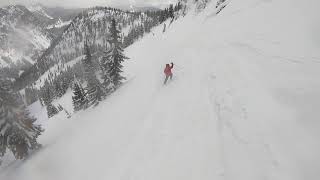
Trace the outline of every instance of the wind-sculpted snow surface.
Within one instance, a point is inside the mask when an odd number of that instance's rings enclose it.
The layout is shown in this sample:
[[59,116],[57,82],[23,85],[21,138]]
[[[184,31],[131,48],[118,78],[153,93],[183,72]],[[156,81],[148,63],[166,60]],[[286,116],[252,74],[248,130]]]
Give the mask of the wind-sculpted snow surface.
[[[125,70],[128,80],[122,87],[98,107],[74,114],[70,120],[58,116],[46,123],[47,130],[40,139],[45,147],[23,163],[12,165],[0,175],[1,179],[12,180],[24,179],[29,180],[49,180],[64,179],[71,180],[104,179],[200,180],[226,179],[233,180],[299,180],[303,179],[317,180],[320,175],[320,147],[319,136],[320,76],[319,16],[317,12],[318,2],[312,0],[305,4],[295,0],[268,1],[264,0],[245,0],[241,1],[231,1],[218,15],[214,1],[198,16],[188,15],[171,24],[163,35],[161,27],[127,49],[126,55],[131,58],[125,65]],[[163,70],[165,63],[175,62],[174,79],[163,87]]]

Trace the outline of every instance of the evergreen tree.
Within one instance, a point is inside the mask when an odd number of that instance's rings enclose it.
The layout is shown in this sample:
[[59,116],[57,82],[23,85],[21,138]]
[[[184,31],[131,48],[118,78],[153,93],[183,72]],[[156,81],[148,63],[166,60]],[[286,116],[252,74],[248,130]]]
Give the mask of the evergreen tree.
[[90,88],[89,88],[87,93],[89,105],[93,105],[96,106],[98,105],[100,101],[102,101],[104,95],[104,91],[102,90],[100,82],[99,83],[98,79],[94,86],[93,86]]
[[48,81],[49,80],[46,80],[43,87],[42,87],[40,91],[41,91],[41,97],[43,101],[44,105],[46,105],[53,101],[54,97],[52,87]]
[[6,152],[6,150],[10,150],[14,155],[18,159],[22,159],[26,157],[31,151],[36,149],[40,147],[36,140],[39,135],[41,134],[42,130],[40,126],[34,124],[36,119],[29,116],[29,113],[26,109],[21,99],[18,94],[12,91],[12,86],[11,82],[7,80],[0,76],[0,156],[3,156]]
[[170,4],[168,11],[168,15],[170,18],[174,18],[174,9],[172,4]]
[[50,103],[46,105],[48,106],[46,106],[48,118],[50,118],[59,113],[59,110],[56,108],[58,107],[56,107],[50,102]]
[[62,97],[64,93],[62,88],[61,85],[61,79],[57,78],[57,79],[54,83],[55,96],[58,97]]
[[166,19],[165,12],[163,11],[162,10],[159,16],[159,20],[160,24],[164,22]]
[[84,71],[84,75],[86,80],[88,84],[89,85],[91,85],[95,82],[92,80],[96,79],[94,66],[92,60],[92,58],[89,46],[88,46],[87,42],[85,42],[84,47],[85,54],[85,58],[82,60]]
[[73,93],[74,95],[72,98],[73,103],[74,111],[78,111],[82,109],[85,109],[86,108],[88,103],[87,100],[84,90],[81,85],[80,83],[74,83]]
[[163,30],[163,34],[166,30],[166,23],[164,23]]
[[71,114],[65,109],[64,110],[65,114],[66,112],[67,118],[71,118]]
[[86,56],[83,61],[85,76],[87,82],[86,95],[88,99],[88,104],[91,105],[97,105],[104,95],[104,93],[101,88],[101,85],[98,79],[96,78],[95,71],[92,60],[90,49],[87,43],[85,43],[85,56]]
[[61,104],[60,103],[57,107],[59,111],[63,111],[64,108],[63,108]]
[[105,56],[102,58],[101,63],[103,69],[103,73],[104,73],[102,77],[104,81],[104,85],[107,90],[108,91],[112,91],[119,87],[121,83],[121,81],[125,79],[121,74],[122,70],[123,67],[121,63],[126,59],[128,59],[123,53],[123,48],[121,47],[120,36],[120,31],[117,29],[115,20],[113,19],[109,30],[111,37],[112,38],[108,41],[111,45],[111,49],[109,51],[105,52]]

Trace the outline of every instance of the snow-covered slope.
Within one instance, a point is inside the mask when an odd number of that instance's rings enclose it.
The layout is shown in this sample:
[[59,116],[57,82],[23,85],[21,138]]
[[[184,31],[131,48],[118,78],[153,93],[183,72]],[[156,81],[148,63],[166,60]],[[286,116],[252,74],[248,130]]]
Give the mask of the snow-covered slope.
[[67,21],[60,20],[62,19],[60,18],[55,22],[57,23],[48,26],[47,29],[58,28],[64,27],[70,24],[71,22],[71,20]]
[[[218,14],[214,0],[199,16],[189,15],[172,24],[163,35],[161,27],[128,49],[126,53],[131,59],[124,65],[128,80],[120,89],[99,106],[73,115],[72,119],[64,119],[57,117],[47,124],[47,130],[42,137],[43,149],[19,166],[11,166],[1,173],[4,179],[12,180],[21,179],[66,179],[70,180],[105,179],[115,179],[190,180],[221,179],[244,180],[299,180],[303,179],[317,180],[319,176],[320,162],[319,122],[320,82],[319,78],[320,59],[319,16],[317,9],[319,2],[312,0],[304,4],[297,0],[244,0],[231,2]],[[162,86],[164,63],[175,62],[174,79],[166,86]]]
[[54,19],[54,18],[47,14],[47,13],[44,9],[44,7],[40,4],[36,4],[28,6],[27,5],[28,10],[41,16],[42,16],[46,17],[50,19]]

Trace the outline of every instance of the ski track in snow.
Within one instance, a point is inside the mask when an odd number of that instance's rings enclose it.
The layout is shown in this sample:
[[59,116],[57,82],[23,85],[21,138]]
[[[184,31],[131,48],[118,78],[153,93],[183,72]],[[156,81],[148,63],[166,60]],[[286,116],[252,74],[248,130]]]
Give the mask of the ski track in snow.
[[[236,127],[232,121],[237,120],[246,121],[248,116],[245,106],[244,108],[241,104],[237,105],[233,105],[234,97],[231,89],[226,89],[224,93],[219,95],[217,88],[222,86],[216,84],[217,77],[215,75],[211,75],[208,79],[209,85],[208,87],[209,101],[215,113],[216,117],[217,125],[218,129],[221,152],[221,162],[224,168],[222,175],[227,179],[234,179],[238,177],[236,175],[232,176],[237,170],[238,167],[231,167],[234,165],[229,163],[233,161],[229,158],[233,155],[228,153],[228,149],[233,147],[230,147],[230,140],[232,144],[237,144],[237,146],[242,146],[245,150],[242,156],[246,157],[250,157],[250,149],[258,148],[262,150],[260,155],[258,156],[262,157],[267,156],[272,163],[268,164],[269,168],[276,168],[277,161],[275,159],[268,144],[264,143],[263,138],[257,136],[257,142],[253,142],[241,136]],[[270,178],[272,179],[267,172],[263,178],[269,179]],[[254,169],[253,165],[250,169]],[[240,162],[243,163],[246,159]],[[226,146],[229,144],[229,147]],[[223,80],[226,81],[226,79]]]

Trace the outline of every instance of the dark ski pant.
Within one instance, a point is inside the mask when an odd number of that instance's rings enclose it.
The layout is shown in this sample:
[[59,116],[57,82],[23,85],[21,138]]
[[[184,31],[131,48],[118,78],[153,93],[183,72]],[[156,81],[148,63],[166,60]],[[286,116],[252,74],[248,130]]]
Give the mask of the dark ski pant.
[[174,75],[170,74],[172,75],[167,75],[165,79],[164,84],[166,84],[170,76],[170,80],[172,80],[172,76]]

